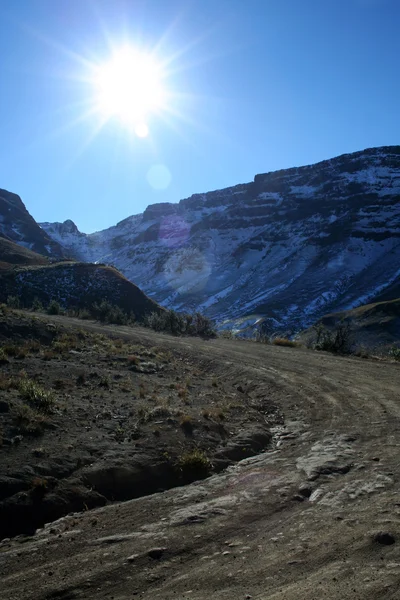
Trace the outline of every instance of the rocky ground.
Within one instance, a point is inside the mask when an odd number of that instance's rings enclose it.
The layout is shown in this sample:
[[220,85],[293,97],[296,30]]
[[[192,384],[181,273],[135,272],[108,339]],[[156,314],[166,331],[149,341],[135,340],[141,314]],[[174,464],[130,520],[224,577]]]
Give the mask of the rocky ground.
[[[65,476],[39,474],[50,483],[15,492],[35,499],[32,512],[71,478],[79,479],[77,487],[102,496],[107,505],[68,515],[41,528],[35,534],[3,539],[0,545],[0,572],[3,596],[11,600],[90,599],[125,600],[138,597],[161,599],[255,599],[292,600],[306,598],[398,599],[400,595],[400,511],[398,450],[400,445],[399,363],[338,357],[302,349],[224,340],[177,339],[141,329],[102,327],[82,323],[56,316],[50,328],[53,348],[64,335],[77,336],[76,346],[65,351],[47,360],[42,349],[21,359],[12,357],[2,365],[3,379],[18,377],[22,369],[46,389],[52,387],[57,397],[47,418],[52,425],[37,439],[12,431],[11,417],[23,388],[7,387],[2,393],[7,444],[2,446],[4,477],[18,479],[18,472],[29,465],[37,477],[37,465],[51,463],[57,447],[59,459],[78,460],[77,446],[82,447],[82,463]],[[109,489],[98,489],[108,479],[107,466],[114,465],[113,485],[137,475],[132,462],[138,442],[141,455],[155,456],[160,446],[174,458],[169,459],[180,486],[124,502],[114,502]],[[208,457],[216,473],[187,485],[181,456],[197,449],[197,456]],[[247,447],[249,457],[236,463],[240,437],[251,430],[253,442],[262,428],[264,449]],[[151,412],[155,406],[166,406],[171,415],[140,421],[139,401]],[[193,425],[190,435],[181,425],[186,414]],[[148,398],[140,398],[140,384],[147,385]],[[167,403],[150,400],[155,394],[162,398],[174,397]],[[49,331],[49,324],[36,323],[37,330]],[[186,398],[178,394],[186,380]],[[129,393],[120,389],[126,380]],[[99,386],[103,377],[110,387]],[[123,463],[128,466],[119,479]],[[191,468],[186,477],[196,477]],[[232,465],[221,471],[229,459]],[[164,490],[170,485],[161,479]],[[228,434],[221,434],[221,423]]]
[[180,485],[222,470],[230,464],[268,448],[272,441],[271,426],[282,423],[282,416],[263,388],[253,383],[248,385],[241,376],[229,378],[219,362],[177,349],[166,349],[141,338],[139,328],[135,341],[107,335],[69,326],[68,320],[62,325],[51,323],[37,317],[6,309],[0,329],[3,336],[0,383],[1,464],[0,469],[0,535],[5,536],[31,532],[45,523],[73,511],[85,510],[117,500],[126,500]]

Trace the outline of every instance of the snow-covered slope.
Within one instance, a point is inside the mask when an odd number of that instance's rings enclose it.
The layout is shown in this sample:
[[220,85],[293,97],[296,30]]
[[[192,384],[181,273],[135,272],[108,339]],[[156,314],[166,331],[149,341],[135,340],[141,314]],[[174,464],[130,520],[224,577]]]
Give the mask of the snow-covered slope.
[[326,313],[351,308],[371,300],[400,277],[400,146],[369,149],[309,166],[256,175],[253,182],[217,191],[194,195],[176,204],[157,204],[148,207],[143,214],[130,217],[107,230],[89,235],[79,232],[73,222],[40,224],[48,234],[79,259],[113,264],[159,303],[180,310],[200,310],[218,321],[264,317],[273,329],[293,331],[305,327]]

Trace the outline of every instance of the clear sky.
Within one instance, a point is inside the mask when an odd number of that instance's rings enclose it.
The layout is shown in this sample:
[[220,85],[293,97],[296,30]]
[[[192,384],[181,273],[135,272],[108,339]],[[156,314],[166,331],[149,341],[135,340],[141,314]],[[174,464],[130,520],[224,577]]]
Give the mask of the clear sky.
[[[156,202],[176,202],[190,195],[251,181],[256,173],[303,165],[368,147],[400,143],[400,0],[0,0],[0,125],[1,141],[0,186],[19,194],[37,221],[62,221],[70,217],[85,233],[104,229]],[[146,64],[153,75],[150,83]]]

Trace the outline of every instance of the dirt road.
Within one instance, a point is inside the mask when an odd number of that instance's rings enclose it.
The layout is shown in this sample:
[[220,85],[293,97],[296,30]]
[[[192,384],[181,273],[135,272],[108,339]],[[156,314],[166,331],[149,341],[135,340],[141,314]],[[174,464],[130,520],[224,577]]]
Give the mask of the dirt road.
[[[255,599],[292,600],[321,598],[400,599],[400,364],[334,356],[296,348],[284,348],[244,342],[174,338],[141,329],[107,328],[77,320],[78,327],[111,332],[147,344],[168,347],[179,353],[212,359],[221,378],[241,377],[245,391],[257,397],[268,397],[280,406],[285,418],[285,426],[276,430],[273,450],[245,460],[221,474],[192,485],[65,518],[42,529],[32,538],[7,541],[0,544],[1,597],[10,600],[90,599],[125,600],[138,597],[149,599]],[[74,325],[73,321],[55,317],[55,321]]]

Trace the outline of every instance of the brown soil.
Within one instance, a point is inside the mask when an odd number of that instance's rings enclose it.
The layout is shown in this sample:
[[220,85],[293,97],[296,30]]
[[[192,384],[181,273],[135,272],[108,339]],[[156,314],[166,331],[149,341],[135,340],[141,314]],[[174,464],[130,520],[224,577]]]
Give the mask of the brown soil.
[[[271,443],[270,427],[282,423],[282,417],[262,386],[248,385],[242,377],[225,378],[225,369],[206,356],[197,357],[177,349],[162,348],[145,339],[140,344],[141,330],[137,329],[135,341],[112,337],[79,328],[46,323],[46,318],[7,310],[0,323],[0,333],[3,337],[3,356],[0,379],[0,421],[2,462],[0,468],[0,537],[33,532],[37,527],[71,512],[103,505],[110,501],[131,499],[187,483],[223,469],[232,463],[265,450]],[[39,401],[25,393],[26,386],[38,395]]]
[[[229,417],[234,427],[254,422],[248,415],[249,405],[258,424],[266,423],[260,404],[262,397],[267,404],[266,418],[275,415],[275,424],[269,422],[274,438],[266,452],[246,459],[209,478],[168,491],[67,516],[32,535],[3,541],[0,547],[0,572],[3,596],[11,600],[88,599],[125,600],[138,597],[149,599],[258,599],[289,600],[330,598],[345,599],[398,599],[400,595],[400,467],[397,454],[400,446],[400,365],[395,363],[337,357],[296,348],[268,346],[248,342],[173,338],[142,329],[113,328],[84,323],[85,329],[115,335],[140,348],[156,347],[159,357],[171,352],[173,365],[166,367],[166,381],[187,377],[186,370],[203,369],[203,381],[193,398],[202,392],[214,394],[213,376],[228,396],[236,392],[245,404],[238,418]],[[72,379],[68,387],[76,410],[85,404]],[[89,366],[82,357],[87,368],[114,373],[112,361]],[[56,358],[42,366],[42,381],[53,381],[46,373],[47,365],[63,364],[64,358]],[[54,323],[73,326],[73,321],[54,317]],[[147,376],[147,381],[165,382],[155,373]],[[185,443],[186,437],[179,432],[174,440]],[[119,371],[129,370],[123,359]],[[284,425],[279,424],[278,414],[284,415]],[[85,436],[82,424],[75,430]]]

